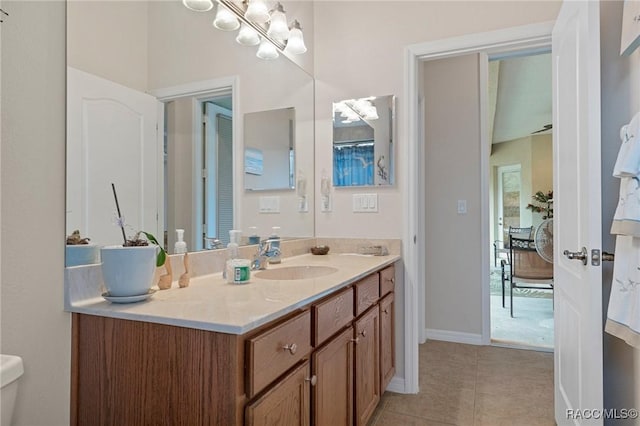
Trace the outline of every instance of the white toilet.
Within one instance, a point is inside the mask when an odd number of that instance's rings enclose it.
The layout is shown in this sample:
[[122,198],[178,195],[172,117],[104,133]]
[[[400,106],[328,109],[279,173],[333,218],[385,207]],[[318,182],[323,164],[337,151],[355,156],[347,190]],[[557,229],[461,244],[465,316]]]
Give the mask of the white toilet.
[[11,425],[13,410],[17,393],[18,384],[18,380],[24,372],[22,359],[18,356],[4,355],[3,353],[0,357],[0,382],[1,380],[0,397],[1,402],[0,409],[0,426],[7,426]]

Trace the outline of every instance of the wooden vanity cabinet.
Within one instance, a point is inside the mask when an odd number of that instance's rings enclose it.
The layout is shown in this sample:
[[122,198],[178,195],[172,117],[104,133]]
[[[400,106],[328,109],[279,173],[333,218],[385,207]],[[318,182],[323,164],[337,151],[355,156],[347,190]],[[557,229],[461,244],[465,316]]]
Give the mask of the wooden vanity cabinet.
[[153,323],[74,313],[72,325],[71,425],[171,424],[240,426],[244,425],[365,425],[370,419],[385,388],[395,371],[393,267],[392,265],[328,296],[244,335],[236,335]]
[[348,426],[353,424],[353,388],[354,371],[353,342],[353,327],[350,326],[334,338],[330,342],[314,352],[312,357],[313,375],[318,379],[312,390],[313,419],[315,425]]
[[364,315],[356,321],[354,327],[355,353],[355,425],[366,425],[380,400],[380,359],[379,306],[375,305]]
[[300,365],[269,389],[266,393],[247,405],[245,420],[246,426],[303,426],[310,425],[310,384],[311,380],[309,361]]

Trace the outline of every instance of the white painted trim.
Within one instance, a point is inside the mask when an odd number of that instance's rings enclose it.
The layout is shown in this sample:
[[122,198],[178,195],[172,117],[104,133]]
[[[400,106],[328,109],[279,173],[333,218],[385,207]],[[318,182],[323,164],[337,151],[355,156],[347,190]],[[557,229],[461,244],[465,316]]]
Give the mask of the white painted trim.
[[479,223],[481,234],[481,287],[482,343],[486,345],[490,344],[491,340],[490,307],[490,260],[491,256],[490,245],[490,218],[489,185],[491,143],[488,133],[488,86],[489,82],[488,69],[488,54],[480,51],[478,64],[479,88],[480,134],[480,214]]
[[385,391],[388,391],[398,393],[405,393],[406,384],[404,379],[400,377],[396,376],[394,376],[389,383]]
[[446,330],[429,329],[425,329],[424,333],[428,340],[434,340],[451,342],[458,343],[477,345],[485,345],[484,340],[481,334],[459,332]]
[[230,87],[235,88],[238,81],[238,76],[232,76],[195,82],[163,88],[155,89],[150,91],[150,94],[154,96],[159,100],[165,102],[174,99],[183,97],[194,96],[200,97],[204,95],[208,96],[214,94],[219,91],[224,91]]
[[[406,224],[403,234],[403,249],[405,265],[405,389],[407,393],[416,392],[418,388],[418,325],[423,323],[425,316],[425,301],[424,292],[425,274],[422,264],[419,260],[425,258],[424,235],[420,232],[426,208],[424,193],[420,188],[422,181],[415,178],[420,176],[421,156],[423,142],[419,140],[418,69],[420,61],[455,56],[470,53],[483,52],[489,54],[520,50],[531,50],[547,48],[551,45],[551,34],[554,22],[544,22],[535,24],[410,45],[405,50],[405,71],[404,94],[406,116],[402,123],[407,144],[403,159],[406,165],[403,175],[402,189],[405,196]],[[489,236],[488,225],[482,232],[482,255],[487,283],[482,282],[483,287],[488,284],[489,266]],[[487,175],[483,184],[483,200],[480,221],[484,223],[489,220]],[[468,335],[467,338],[480,343],[490,341],[485,323],[483,321],[483,335]],[[429,331],[421,331],[420,340],[429,335]],[[487,314],[488,305],[483,301],[483,315]],[[488,164],[482,170],[488,171]]]
[[424,253],[423,238],[418,239],[419,225],[419,214],[423,209],[418,207],[416,202],[424,198],[418,196],[419,187],[415,182],[415,177],[419,175],[419,165],[417,161],[420,145],[417,141],[417,123],[416,118],[417,103],[416,78],[418,61],[410,49],[405,49],[405,71],[407,78],[404,83],[404,97],[405,109],[408,113],[404,115],[402,123],[406,140],[406,147],[403,151],[402,160],[406,166],[402,172],[401,185],[402,194],[404,194],[406,219],[403,235],[403,257],[405,264],[404,297],[405,363],[405,382],[404,393],[417,393],[419,389],[418,377],[419,373],[418,335],[419,325],[418,318],[425,318],[419,315],[418,291],[420,280],[420,263],[418,255]]

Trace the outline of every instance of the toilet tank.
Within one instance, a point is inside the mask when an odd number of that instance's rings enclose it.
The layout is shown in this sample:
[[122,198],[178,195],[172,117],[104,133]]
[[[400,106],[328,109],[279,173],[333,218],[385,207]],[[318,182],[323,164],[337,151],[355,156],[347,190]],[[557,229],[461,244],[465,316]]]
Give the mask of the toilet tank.
[[5,355],[3,353],[0,357],[0,380],[1,384],[0,393],[0,425],[5,426],[11,425],[13,414],[13,410],[17,393],[18,384],[18,380],[24,372],[22,360],[19,356]]

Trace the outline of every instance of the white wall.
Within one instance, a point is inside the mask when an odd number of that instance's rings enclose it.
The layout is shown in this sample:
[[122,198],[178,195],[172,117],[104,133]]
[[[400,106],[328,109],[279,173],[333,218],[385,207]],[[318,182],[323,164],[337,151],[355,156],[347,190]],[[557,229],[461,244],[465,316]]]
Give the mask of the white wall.
[[[601,48],[602,156],[601,160],[602,172],[602,215],[603,225],[602,234],[603,250],[613,252],[616,239],[608,232],[617,205],[620,181],[611,175],[620,145],[619,128],[628,122],[640,109],[640,50],[636,50],[630,57],[619,57],[621,20],[623,1],[607,1],[601,3]],[[604,332],[603,350],[604,372],[604,405],[608,408],[640,408],[640,349],[634,349],[619,339]],[[603,312],[606,316],[611,288],[613,264],[606,261],[603,265]],[[640,425],[640,418],[634,421],[612,421],[608,424]]]
[[[560,1],[485,2],[481,1],[380,1],[363,3],[359,1],[320,1],[314,3],[315,31],[316,125],[316,195],[320,197],[319,185],[322,171],[326,170],[329,176],[332,169],[332,103],[339,100],[379,95],[397,94],[397,116],[400,124],[405,117],[403,93],[404,73],[403,49],[408,45],[472,33],[552,20],[557,16]],[[403,198],[400,188],[405,165],[400,160],[408,142],[400,129],[397,135],[396,185],[391,188],[337,188],[333,190],[333,212],[316,214],[316,235],[322,237],[332,236],[398,238],[402,236],[405,214],[402,210]],[[379,213],[352,213],[352,193],[377,192],[379,196]]]
[[2,254],[1,265],[1,353],[17,354],[23,358],[25,372],[20,382],[15,417],[15,425],[52,426],[69,424],[69,409],[71,330],[70,315],[63,311],[65,191],[65,3],[60,1],[2,1],[2,8],[10,14],[2,25],[1,75],[2,79],[2,126],[0,190],[2,194],[1,235]]

